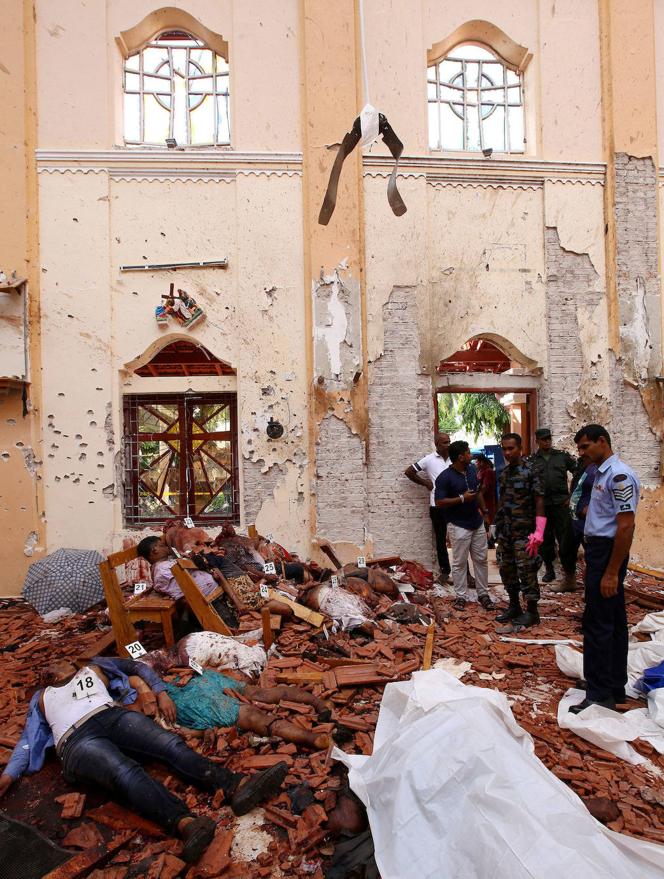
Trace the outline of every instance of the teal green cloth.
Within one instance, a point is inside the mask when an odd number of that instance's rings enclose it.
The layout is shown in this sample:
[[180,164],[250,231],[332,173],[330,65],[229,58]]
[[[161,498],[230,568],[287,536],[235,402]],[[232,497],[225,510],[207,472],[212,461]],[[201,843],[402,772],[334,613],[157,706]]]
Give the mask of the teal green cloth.
[[224,693],[224,689],[232,689],[242,693],[246,684],[217,672],[207,670],[201,675],[195,674],[185,686],[180,687],[173,683],[166,683],[166,691],[175,704],[177,712],[177,723],[191,729],[203,729],[236,725],[238,719],[240,704],[239,700]]

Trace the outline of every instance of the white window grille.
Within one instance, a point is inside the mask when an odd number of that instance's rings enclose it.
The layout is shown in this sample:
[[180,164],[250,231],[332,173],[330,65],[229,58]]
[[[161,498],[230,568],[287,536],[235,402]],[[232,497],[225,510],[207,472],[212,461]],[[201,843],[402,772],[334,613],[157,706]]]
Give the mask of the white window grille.
[[227,60],[217,54],[194,36],[180,31],[169,31],[161,34],[145,46],[142,50],[126,59],[123,78],[124,96],[124,140],[126,145],[165,145],[166,138],[174,138],[178,146],[217,146],[230,144],[229,66]]
[[455,47],[451,53],[428,68],[427,83],[429,138],[430,148],[434,150],[465,151],[479,151],[492,148],[495,152],[520,153],[525,152],[523,77],[511,69],[487,48],[473,43]]

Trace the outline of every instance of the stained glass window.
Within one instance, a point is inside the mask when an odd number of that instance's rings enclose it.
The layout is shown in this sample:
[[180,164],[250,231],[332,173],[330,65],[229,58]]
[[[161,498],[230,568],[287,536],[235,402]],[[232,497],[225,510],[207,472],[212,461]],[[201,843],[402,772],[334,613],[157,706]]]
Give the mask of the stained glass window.
[[166,395],[126,396],[124,402],[125,458],[125,518],[128,524],[159,523],[169,518],[190,516],[198,522],[218,523],[226,520],[237,521],[239,514],[236,408],[236,396],[232,394]]
[[213,146],[230,144],[230,115],[229,66],[227,60],[210,49],[196,37],[181,31],[167,31],[155,38],[140,51],[126,59],[124,66],[124,140],[127,145],[156,145],[165,146],[166,138],[173,138],[179,146]]
[[466,151],[480,151],[488,149],[508,153],[524,153],[525,147],[523,82],[520,74],[511,69],[487,48],[479,45],[467,44],[457,47],[448,55],[428,68],[427,83],[429,145],[432,150]]

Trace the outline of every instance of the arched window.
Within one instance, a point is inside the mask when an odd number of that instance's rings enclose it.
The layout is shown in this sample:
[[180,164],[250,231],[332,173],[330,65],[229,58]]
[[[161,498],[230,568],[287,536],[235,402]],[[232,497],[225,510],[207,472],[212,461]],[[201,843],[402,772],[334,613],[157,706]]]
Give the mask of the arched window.
[[228,60],[206,46],[201,40],[184,31],[170,30],[162,32],[148,42],[143,48],[126,58],[123,69],[124,105],[124,140],[126,145],[166,145],[167,139],[173,139],[178,146],[214,146],[230,144],[229,69]]
[[512,69],[498,56],[483,45],[466,43],[457,47],[429,66],[427,78],[428,103],[429,143],[431,150],[478,151],[491,149],[497,152],[524,153],[525,147],[523,84],[521,74]]

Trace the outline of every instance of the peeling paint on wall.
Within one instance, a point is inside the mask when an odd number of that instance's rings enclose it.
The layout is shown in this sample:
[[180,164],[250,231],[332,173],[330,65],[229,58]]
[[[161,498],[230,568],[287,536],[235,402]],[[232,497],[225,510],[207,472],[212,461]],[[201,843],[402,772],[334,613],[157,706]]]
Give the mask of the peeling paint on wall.
[[360,298],[359,282],[351,277],[346,264],[342,263],[332,273],[312,283],[314,330],[314,373],[329,382],[343,386],[349,385],[362,363],[360,316]]
[[38,535],[36,531],[31,531],[27,537],[24,548],[24,555],[27,557],[32,557],[36,546],[38,542]]

